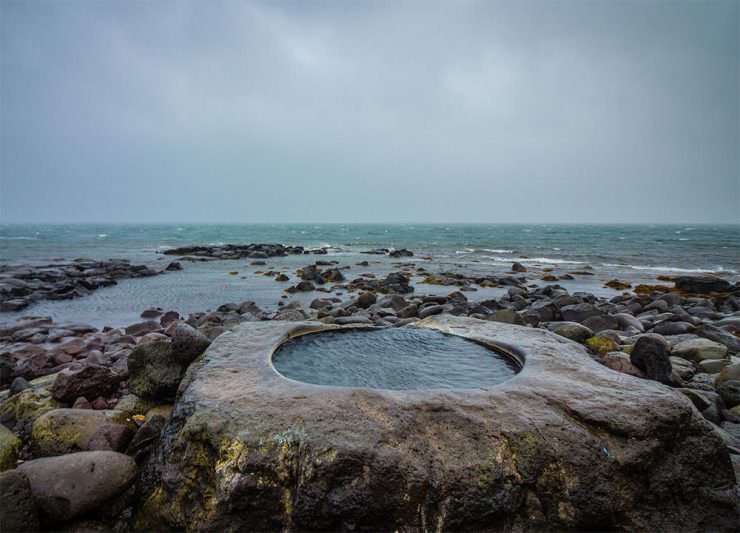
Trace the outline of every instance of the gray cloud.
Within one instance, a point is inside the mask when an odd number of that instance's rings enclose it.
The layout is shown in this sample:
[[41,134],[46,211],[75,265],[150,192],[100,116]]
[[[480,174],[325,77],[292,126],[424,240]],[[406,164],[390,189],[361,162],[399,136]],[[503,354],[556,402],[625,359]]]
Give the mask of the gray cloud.
[[103,2],[79,0],[60,2],[2,0],[2,142],[1,221],[261,221],[700,222],[738,222],[740,216],[738,106],[738,9],[736,1],[716,2],[541,2],[450,1],[446,2]]

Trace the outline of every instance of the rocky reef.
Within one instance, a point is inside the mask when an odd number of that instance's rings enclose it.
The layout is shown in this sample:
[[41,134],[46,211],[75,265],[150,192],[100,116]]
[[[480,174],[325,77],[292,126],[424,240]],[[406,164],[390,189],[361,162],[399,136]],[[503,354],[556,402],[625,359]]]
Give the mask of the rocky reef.
[[[98,261],[83,259],[78,259],[71,262],[60,262],[43,265],[24,265],[20,266],[0,265],[0,311],[16,311],[22,309],[39,300],[57,300],[75,298],[88,294],[96,289],[116,284],[121,279],[153,276],[161,273],[143,265],[135,265],[124,259],[116,259],[105,261]],[[177,263],[168,265],[167,270],[180,269]]]

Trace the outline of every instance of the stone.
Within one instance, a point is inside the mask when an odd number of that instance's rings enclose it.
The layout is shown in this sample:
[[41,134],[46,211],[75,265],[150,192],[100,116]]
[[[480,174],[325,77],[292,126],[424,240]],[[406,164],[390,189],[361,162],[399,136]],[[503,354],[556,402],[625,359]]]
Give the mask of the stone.
[[432,304],[434,305],[429,305],[421,308],[418,313],[419,318],[422,319],[434,315],[442,313],[444,310],[444,306],[437,304]]
[[184,373],[184,368],[174,356],[171,341],[156,341],[136,347],[129,355],[127,363],[129,374],[129,388],[136,395],[146,399],[173,399]]
[[46,412],[33,423],[30,442],[31,450],[35,457],[53,456],[80,451],[102,450],[123,451],[133,436],[136,428],[132,422],[128,421],[124,412],[112,410],[68,409],[64,408]]
[[173,261],[169,263],[165,269],[165,271],[171,272],[174,271],[179,271],[184,269],[179,261]]
[[576,322],[557,322],[550,325],[555,327],[551,330],[556,334],[577,342],[585,342],[588,338],[593,337],[594,332],[588,328]]
[[0,473],[0,532],[36,532],[41,530],[37,508],[27,476],[18,470],[9,470]]
[[115,406],[115,410],[123,412],[128,416],[139,415],[145,413],[152,408],[158,405],[160,401],[154,400],[145,400],[131,393],[122,397]]
[[510,309],[501,309],[487,316],[486,319],[488,321],[504,323],[508,324],[525,325],[525,322],[522,316],[517,312]]
[[617,320],[618,325],[622,329],[626,329],[630,327],[636,331],[641,333],[644,332],[644,327],[641,321],[640,321],[633,316],[627,313],[617,313],[612,316]]
[[34,421],[40,416],[49,411],[62,407],[64,406],[52,398],[51,393],[45,389],[26,389],[0,403],[0,423],[12,429],[18,433],[24,433],[29,432]]
[[527,360],[522,373],[494,387],[448,391],[438,390],[389,391],[318,386],[287,380],[270,369],[269,356],[277,343],[300,332],[337,329],[317,322],[264,322],[241,325],[218,338],[189,369],[174,414],[144,467],[139,488],[143,502],[135,509],[132,529],[214,531],[297,530],[457,530],[468,531],[527,530],[636,530],[649,531],[734,530],[739,520],[731,459],[722,439],[686,398],[661,384],[612,371],[592,359],[583,347],[544,330],[441,314],[417,322],[415,326],[463,336],[510,351]]
[[366,309],[372,305],[376,303],[377,299],[376,294],[369,292],[362,292],[356,300],[356,305],[362,309]]
[[725,345],[730,353],[736,353],[740,352],[740,339],[731,333],[721,328],[706,324],[702,324],[696,328],[695,333],[700,336],[705,338]]
[[659,323],[654,326],[652,332],[658,334],[666,336],[671,335],[677,335],[691,333],[695,330],[695,325],[682,321],[670,321],[666,320]]
[[717,389],[717,391],[722,398],[727,408],[732,408],[740,404],[740,380],[729,380],[723,382]]
[[522,264],[518,262],[514,262],[511,267],[512,272],[527,272],[527,269]]
[[730,361],[727,359],[706,359],[698,362],[697,364],[701,372],[705,372],[711,374],[717,374],[724,368],[730,364]]
[[581,303],[579,304],[568,305],[561,307],[560,311],[565,321],[581,323],[588,318],[596,316],[600,316],[604,314],[601,310],[594,305],[589,303]]
[[15,467],[18,456],[22,443],[20,439],[8,429],[4,426],[0,424],[0,471],[4,471]]
[[600,315],[587,318],[582,321],[582,324],[590,329],[595,333],[598,333],[607,330],[614,330],[619,329],[619,324],[616,318],[609,315]]
[[702,294],[713,292],[727,292],[732,289],[732,285],[726,280],[711,276],[681,276],[674,279],[675,288],[684,292]]
[[601,362],[603,364],[607,367],[613,370],[637,377],[644,378],[645,376],[644,372],[632,364],[628,355],[622,352],[609,352],[602,357]]
[[151,452],[152,448],[156,443],[167,421],[165,417],[161,415],[153,415],[141,426],[131,441],[126,452],[130,456],[134,457],[138,464]]
[[17,394],[24,390],[28,389],[32,387],[28,381],[22,377],[16,377],[11,384],[8,392],[10,396]]
[[75,367],[70,367],[59,372],[51,388],[52,395],[55,400],[71,404],[79,397],[84,397],[90,401],[99,396],[108,396],[114,393],[118,388],[121,378],[109,368],[103,366],[86,364]]
[[161,328],[159,322],[153,321],[145,321],[147,322],[137,323],[129,326],[125,328],[126,334],[134,336],[140,336],[149,333],[157,331]]
[[185,365],[189,364],[199,355],[205,351],[211,342],[203,333],[184,322],[180,322],[176,326],[172,335],[172,352],[175,359]]
[[717,342],[702,338],[695,338],[678,343],[674,345],[671,351],[672,355],[684,358],[691,361],[698,362],[708,359],[723,359],[727,353],[727,347]]
[[734,363],[723,368],[717,376],[714,383],[715,387],[719,388],[724,382],[731,380],[740,380],[740,363]]
[[132,458],[120,453],[108,451],[77,452],[61,456],[36,459],[24,463],[16,469],[27,476],[37,506],[53,520],[66,521],[95,509],[126,490],[133,484],[137,474],[136,465]]
[[670,355],[669,346],[665,339],[660,336],[653,334],[646,334],[640,336],[630,352],[630,360],[634,365],[645,373],[646,377],[666,384],[672,383],[671,373],[672,367],[669,355]]

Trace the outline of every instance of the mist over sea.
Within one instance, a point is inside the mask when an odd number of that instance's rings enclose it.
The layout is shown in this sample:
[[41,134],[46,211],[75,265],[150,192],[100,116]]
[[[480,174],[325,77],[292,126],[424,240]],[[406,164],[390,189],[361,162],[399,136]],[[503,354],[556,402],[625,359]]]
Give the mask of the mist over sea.
[[[603,286],[605,281],[616,278],[637,283],[656,283],[656,276],[692,273],[713,273],[735,280],[740,272],[740,225],[689,225],[421,224],[92,224],[25,224],[0,226],[0,264],[42,264],[53,259],[71,260],[80,257],[96,259],[124,258],[160,269],[177,257],[161,255],[165,249],[192,244],[245,243],[273,243],[328,248],[328,254],[269,258],[265,267],[251,266],[249,260],[182,263],[185,270],[151,278],[124,280],[114,286],[74,300],[40,302],[18,313],[0,313],[0,323],[25,315],[51,315],[57,320],[85,321],[97,325],[123,325],[136,320],[143,309],[156,306],[185,313],[212,309],[224,303],[251,300],[268,309],[275,309],[285,288],[268,277],[253,274],[267,268],[289,272],[320,259],[338,261],[340,266],[349,265],[348,279],[364,271],[380,275],[397,270],[398,260],[361,253],[372,248],[410,249],[416,255],[401,262],[414,262],[433,273],[449,271],[476,274],[501,274],[509,271],[514,260],[524,264],[532,274],[527,277],[540,284],[537,273],[552,271],[555,275],[592,268],[593,276],[576,276],[575,280],[558,281],[570,291],[581,290],[607,295],[617,293]],[[470,300],[480,300],[501,295],[506,288],[481,288],[468,294]],[[446,294],[455,289],[421,284],[415,278],[417,294]],[[290,295],[307,305],[317,294]],[[357,267],[355,262],[370,260],[369,267]]]

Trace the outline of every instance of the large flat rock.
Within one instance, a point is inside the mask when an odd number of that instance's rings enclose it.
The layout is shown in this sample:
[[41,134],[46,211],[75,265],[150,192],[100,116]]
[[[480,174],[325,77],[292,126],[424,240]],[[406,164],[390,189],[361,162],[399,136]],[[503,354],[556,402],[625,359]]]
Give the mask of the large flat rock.
[[550,529],[735,530],[739,519],[733,467],[721,440],[687,398],[658,383],[618,373],[591,360],[581,346],[547,331],[440,314],[417,324],[496,345],[526,357],[525,369],[512,379],[494,387],[462,390],[392,391],[319,386],[291,381],[279,375],[269,361],[274,348],[290,335],[337,328],[320,323],[249,322],[219,337],[188,371],[172,418],[145,471],[135,525],[142,529],[237,530],[535,530]]

